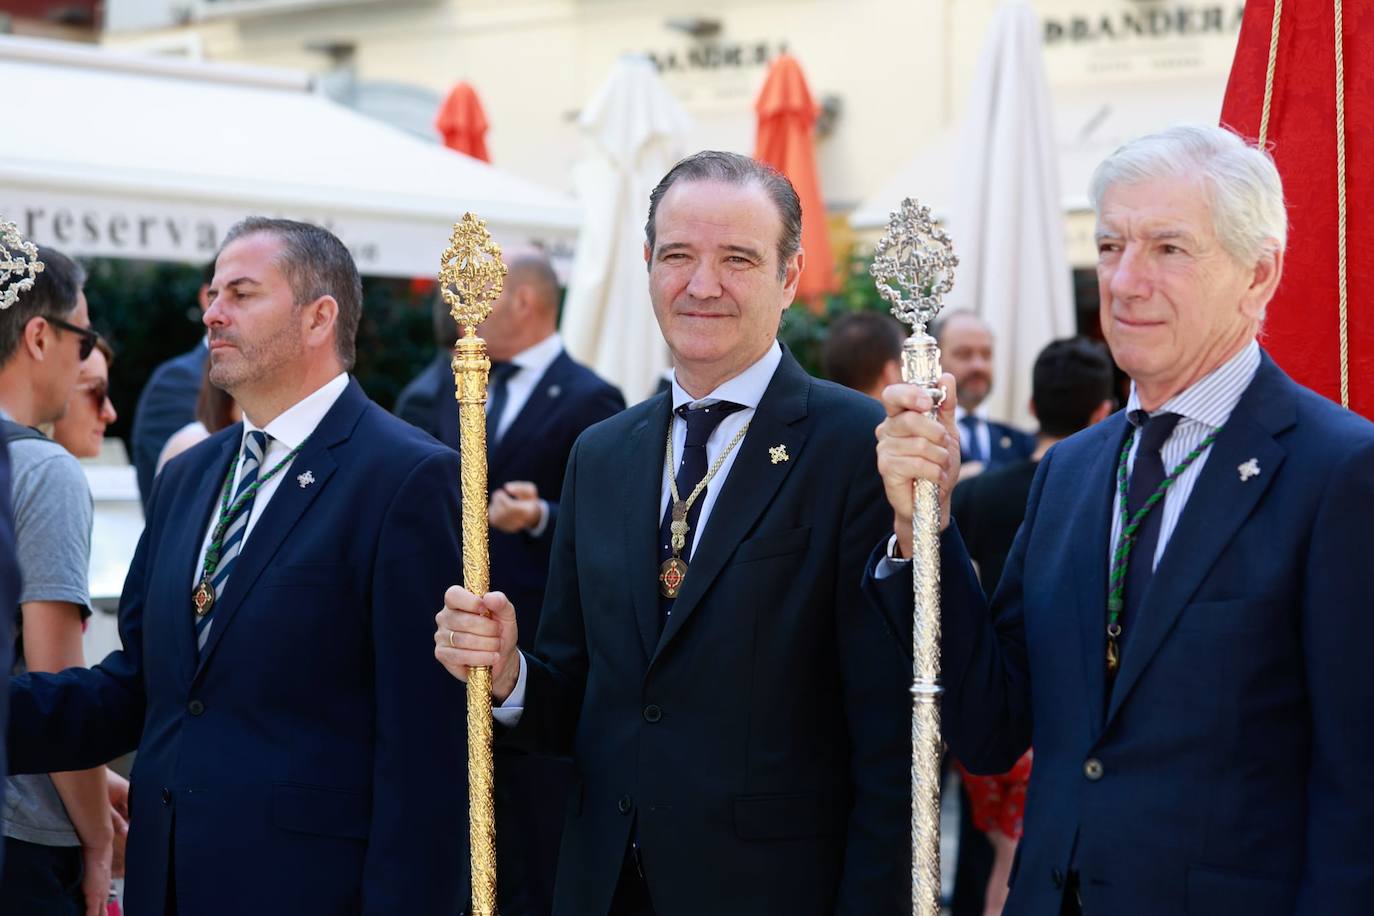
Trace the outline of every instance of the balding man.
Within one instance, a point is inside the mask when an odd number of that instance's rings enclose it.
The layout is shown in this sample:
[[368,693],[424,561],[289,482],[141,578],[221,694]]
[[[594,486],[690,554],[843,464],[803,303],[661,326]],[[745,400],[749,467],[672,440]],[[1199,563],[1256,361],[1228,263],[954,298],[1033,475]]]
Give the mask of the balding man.
[[1035,437],[989,417],[983,405],[993,386],[993,332],[985,321],[971,310],[957,310],[945,314],[934,324],[933,333],[940,347],[943,368],[954,377],[958,391],[955,418],[959,430],[962,455],[961,473],[966,476],[1019,461],[1029,457],[1035,451]]
[[[502,295],[477,333],[486,341],[492,364],[488,402],[488,451],[491,583],[510,597],[518,611],[522,647],[532,648],[543,602],[563,480],[573,444],[583,430],[625,408],[620,391],[568,356],[557,328],[560,291],[556,275],[546,256],[536,252],[507,253],[508,273]],[[534,916],[550,912],[558,846],[572,771],[567,761],[513,755],[497,761],[498,869],[503,915]],[[404,390],[396,406],[397,415],[423,428],[455,450],[460,446],[449,348],[458,334],[447,308],[436,314],[436,330],[443,348],[434,362]]]
[[[1374,858],[1370,854],[1373,680],[1368,675],[1369,560],[1374,550],[1374,425],[1295,384],[1257,344],[1265,310],[1280,280],[1287,226],[1281,182],[1270,156],[1220,128],[1178,128],[1129,143],[1097,168],[1090,191],[1097,217],[1102,326],[1116,362],[1133,379],[1127,409],[1058,443],[1041,460],[990,614],[949,511],[948,489],[959,463],[951,404],[929,419],[930,398],[910,385],[889,388],[878,450],[901,558],[910,556],[913,479],[940,480],[946,529],[941,540],[945,739],[975,773],[1004,771],[1033,743],[1035,757],[1007,916],[1182,916],[1358,916],[1374,901]],[[910,646],[911,563],[889,555],[871,566],[870,590]]]

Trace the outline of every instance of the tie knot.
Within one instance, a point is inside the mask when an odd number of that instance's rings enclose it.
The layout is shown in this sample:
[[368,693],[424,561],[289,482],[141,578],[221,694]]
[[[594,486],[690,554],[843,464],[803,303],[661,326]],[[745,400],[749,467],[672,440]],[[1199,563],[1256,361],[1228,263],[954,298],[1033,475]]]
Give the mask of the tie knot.
[[726,401],[718,401],[699,408],[690,408],[686,405],[679,407],[676,412],[684,419],[687,425],[685,447],[703,447],[711,434],[727,415],[742,409],[743,405]]
[[509,380],[520,368],[518,365],[511,362],[493,362],[491,366],[489,375],[491,384],[502,384]]
[[245,435],[244,450],[246,456],[252,458],[255,462],[261,463],[271,437],[262,430],[251,430]]
[[1137,411],[1132,414],[1131,420],[1140,430],[1140,449],[1152,453],[1158,453],[1171,435],[1181,418],[1179,414],[1167,412],[1151,416],[1142,411]]

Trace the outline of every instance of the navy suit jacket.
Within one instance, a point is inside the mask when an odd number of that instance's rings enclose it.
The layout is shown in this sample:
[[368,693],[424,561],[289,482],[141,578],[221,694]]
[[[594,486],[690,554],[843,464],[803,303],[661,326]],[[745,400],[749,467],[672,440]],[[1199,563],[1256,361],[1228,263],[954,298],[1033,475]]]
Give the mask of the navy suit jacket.
[[[882,411],[874,401],[827,382],[812,380],[785,352],[719,493],[669,621],[660,636],[657,530],[671,396],[659,394],[589,429],[577,442],[569,466],[541,625],[529,667],[524,715],[504,740],[541,753],[572,753],[580,774],[561,844],[555,913],[570,916],[607,912],[632,832],[636,830],[647,880],[659,916],[889,914],[909,911],[908,668],[859,594],[866,545],[889,527],[871,441]],[[769,450],[782,446],[788,458],[773,460]]]
[[[1374,679],[1368,676],[1367,618],[1371,606],[1370,559],[1374,552],[1374,425],[1295,384],[1265,355],[1254,379],[1216,440],[1147,590],[1112,691],[1105,679],[1105,624],[1112,487],[1128,424],[1121,412],[1051,448],[1035,476],[1026,514],[989,612],[954,525],[942,537],[944,732],[953,751],[974,772],[1003,772],[1033,743],[1035,759],[1007,916],[1058,916],[1065,871],[1078,870],[1085,913],[1118,916],[1352,916],[1369,913],[1374,896],[1374,861],[1367,838],[1373,818]],[[910,573],[867,582],[906,646],[910,645]],[[1238,467],[1254,459],[1260,474],[1242,480]]]
[[[21,593],[21,582],[16,552],[14,523],[11,505],[11,476],[7,442],[0,441],[0,609],[4,609],[0,614],[0,672],[11,671],[14,637],[12,629]],[[0,734],[5,727],[8,710],[8,677],[0,677]],[[0,746],[0,810],[3,810],[4,777],[7,772],[4,746]],[[3,844],[0,842],[0,865],[3,864]]]
[[136,748],[127,854],[127,911],[138,916],[162,912],[171,869],[181,916],[404,914],[454,915],[467,903],[465,699],[462,687],[433,660],[433,616],[446,586],[461,579],[457,457],[375,405],[352,380],[297,456],[247,540],[215,615],[209,641],[197,658],[189,594],[200,546],[242,434],[238,423],[170,462],[159,477],[119,607],[123,648],[95,667],[16,679],[9,748],[17,772],[87,768]]
[[[1035,451],[1036,437],[1006,424],[993,420],[984,420],[988,428],[990,455],[986,465],[987,469],[999,468],[1027,458]],[[966,453],[963,460],[968,460]]]
[[[550,554],[569,454],[577,437],[587,428],[625,408],[621,392],[563,352],[549,366],[522,409],[488,456],[488,482],[491,492],[510,481],[532,481],[550,509],[547,523],[539,538],[525,533],[509,534],[492,529],[490,533],[491,586],[504,592],[518,611],[522,646],[531,647],[544,599]],[[396,407],[397,415],[422,428],[456,451],[460,447],[453,379],[448,355],[442,354],[402,392]]]
[[135,408],[131,440],[138,487],[146,514],[158,459],[165,444],[172,435],[195,419],[195,408],[209,349],[199,341],[193,349],[164,362],[156,368],[141,392]]

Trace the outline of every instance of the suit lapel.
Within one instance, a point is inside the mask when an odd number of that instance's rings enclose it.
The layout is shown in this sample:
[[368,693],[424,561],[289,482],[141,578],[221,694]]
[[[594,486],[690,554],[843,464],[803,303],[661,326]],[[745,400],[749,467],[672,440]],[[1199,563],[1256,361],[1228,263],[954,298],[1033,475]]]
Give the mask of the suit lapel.
[[197,656],[194,620],[190,598],[194,582],[201,571],[196,566],[207,529],[218,516],[220,497],[229,466],[242,441],[242,424],[235,424],[233,434],[226,436],[195,487],[185,513],[179,513],[178,531],[172,542],[188,546],[175,572],[173,594],[184,593],[185,601],[179,604],[175,600],[172,624],[184,679],[188,684],[194,674]]
[[671,394],[656,395],[660,401],[631,432],[627,441],[627,463],[622,476],[622,506],[623,542],[626,551],[625,563],[634,612],[646,661],[652,657],[659,635],[659,605],[657,588],[659,509],[665,464],[664,447],[671,410]]
[[[1296,421],[1296,403],[1281,371],[1264,355],[1258,372],[1213,445],[1143,599],[1135,632],[1129,635],[1107,717],[1110,722],[1226,546],[1258,504],[1277,475],[1287,453],[1272,436]],[[1254,458],[1262,473],[1242,481],[1238,467]]]
[[[806,428],[794,424],[805,417],[811,379],[786,351],[755,413],[729,474],[723,484],[698,543],[694,543],[688,574],[658,644],[655,659],[687,622],[743,538],[752,529],[793,467],[803,458],[802,447],[807,437]],[[783,445],[790,460],[773,463],[769,449]]]
[[1105,710],[1105,635],[1108,563],[1107,552],[1110,536],[1116,464],[1126,424],[1123,412],[1103,422],[1092,434],[1097,438],[1090,447],[1091,455],[1081,478],[1087,484],[1078,490],[1077,500],[1069,517],[1079,519],[1084,529],[1084,537],[1072,550],[1074,561],[1082,661],[1091,734],[1096,737],[1102,729]]
[[560,352],[534,386],[526,402],[491,454],[490,463],[493,468],[499,468],[523,447],[547,421],[561,398],[571,362],[566,352]]
[[[347,438],[368,402],[356,380],[350,379],[348,386],[311,435],[290,466],[279,472],[282,479],[270,501],[247,538],[230,576],[227,591],[222,603],[214,612],[214,619],[205,648],[201,651],[197,677],[205,667],[263,570],[308,508],[325,489],[337,466],[330,452],[331,448]],[[298,486],[294,476],[309,470],[314,480],[309,486]]]

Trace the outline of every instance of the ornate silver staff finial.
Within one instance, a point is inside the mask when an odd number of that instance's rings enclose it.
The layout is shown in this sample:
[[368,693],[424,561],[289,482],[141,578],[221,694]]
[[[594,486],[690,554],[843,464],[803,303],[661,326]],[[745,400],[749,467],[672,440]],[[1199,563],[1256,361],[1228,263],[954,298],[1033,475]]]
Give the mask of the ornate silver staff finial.
[[959,264],[948,235],[933,221],[928,207],[918,204],[914,199],[906,198],[891,216],[886,231],[875,248],[875,256],[870,269],[880,295],[891,304],[893,315],[913,328],[913,333],[923,333],[942,307],[942,297],[952,289],[954,268]]
[[[940,684],[940,496],[937,484],[924,479],[914,484],[912,531],[913,622],[911,871],[913,916],[937,916],[941,911],[940,826],[941,738],[939,701],[943,690]],[[928,209],[908,197],[892,215],[887,230],[877,246],[871,272],[880,295],[892,305],[893,315],[914,329],[902,345],[902,374],[906,382],[924,387],[937,407],[944,401],[938,344],[925,329],[942,308],[941,297],[950,291],[957,262],[949,238],[932,220]]]
[[0,310],[7,309],[17,301],[19,294],[32,288],[37,274],[43,271],[44,265],[38,256],[37,247],[31,242],[25,240],[14,223],[0,219]]

